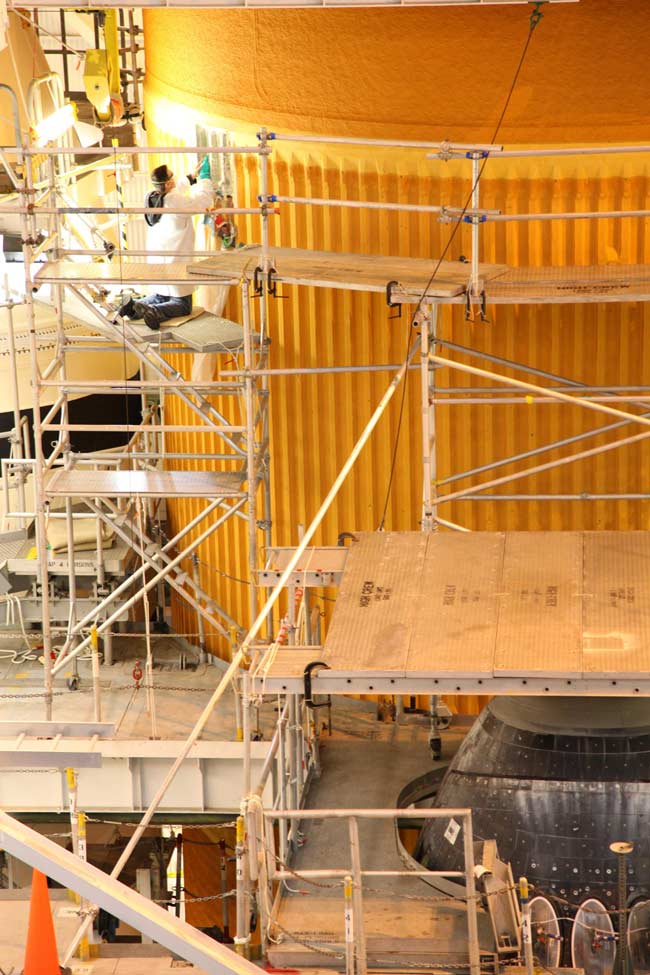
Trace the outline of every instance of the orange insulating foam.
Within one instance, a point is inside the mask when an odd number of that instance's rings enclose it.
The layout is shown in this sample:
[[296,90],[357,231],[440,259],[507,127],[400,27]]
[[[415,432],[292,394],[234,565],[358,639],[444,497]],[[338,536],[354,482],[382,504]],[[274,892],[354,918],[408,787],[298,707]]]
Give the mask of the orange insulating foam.
[[57,947],[51,910],[47,885],[47,877],[34,868],[33,873],[27,941],[23,975],[59,975],[60,971]]
[[[162,97],[210,116],[278,129],[340,135],[490,141],[526,43],[532,5],[457,7],[261,10],[144,10],[147,98]],[[647,104],[650,91],[646,66],[650,29],[647,0],[582,0],[578,3],[544,5],[499,136],[499,141],[529,143],[628,141],[648,139]]]

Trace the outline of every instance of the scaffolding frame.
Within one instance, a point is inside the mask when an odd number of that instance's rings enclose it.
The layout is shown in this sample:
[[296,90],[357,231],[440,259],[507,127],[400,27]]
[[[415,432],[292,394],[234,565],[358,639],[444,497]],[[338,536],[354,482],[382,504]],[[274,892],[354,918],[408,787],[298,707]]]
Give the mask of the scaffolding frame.
[[[268,429],[266,381],[249,376],[252,366],[264,367],[267,355],[265,295],[260,300],[258,331],[254,336],[248,285],[242,285],[243,319],[240,348],[245,376],[232,382],[211,382],[186,380],[165,358],[166,350],[197,351],[176,341],[166,347],[142,340],[142,335],[113,311],[95,277],[83,277],[67,287],[98,327],[99,335],[67,337],[63,329],[65,275],[51,282],[58,319],[57,354],[42,375],[38,365],[33,293],[40,283],[35,280],[34,261],[43,252],[64,266],[66,255],[60,243],[66,215],[117,211],[113,208],[73,207],[67,193],[58,206],[59,178],[53,163],[78,154],[66,145],[42,150],[49,161],[50,185],[37,195],[32,162],[36,152],[26,146],[16,146],[17,164],[25,178],[4,159],[19,197],[18,206],[3,207],[3,212],[22,213],[25,272],[25,300],[29,313],[32,368],[33,407],[35,512],[25,512],[24,493],[19,499],[19,512],[6,512],[7,519],[35,515],[38,569],[43,622],[45,718],[52,719],[52,678],[62,667],[71,665],[100,633],[106,633],[105,654],[111,663],[111,625],[152,588],[166,580],[194,608],[203,634],[206,623],[228,639],[237,622],[198,585],[196,570],[189,574],[181,565],[211,533],[230,517],[243,515],[248,521],[249,569],[257,567],[257,534],[259,524],[269,536]],[[143,428],[69,423],[69,395],[97,391],[97,383],[66,380],[67,353],[120,348],[131,352],[146,379],[133,382],[109,381],[101,385],[102,391],[125,396],[132,392],[143,398]],[[46,525],[54,498],[63,498],[68,540],[69,617],[65,640],[54,662],[50,604],[53,594],[48,563]],[[94,587],[95,612],[77,613],[77,579],[75,570],[73,500],[82,500],[98,522],[96,557],[99,587]],[[124,602],[116,602],[131,584],[119,585],[102,594],[105,587],[100,526],[104,521],[143,561],[135,576],[144,578],[148,567],[155,571],[154,579]],[[202,496],[208,503],[201,514],[165,545],[160,544],[154,498]],[[133,434],[129,449],[78,456],[71,450],[71,433],[108,430]],[[211,454],[179,453],[170,461],[165,452],[165,435],[182,430],[211,434],[223,451]],[[218,459],[235,464],[232,475],[167,471],[178,460]],[[164,397],[176,394],[198,421],[195,426],[181,427],[164,422]],[[240,397],[243,423],[228,421],[209,399],[218,394]],[[219,507],[221,515],[173,559],[167,553],[184,536]],[[133,494],[146,504],[146,515],[155,530],[137,528]],[[128,284],[161,280],[150,265],[142,265],[143,275],[130,273]],[[49,224],[44,242],[37,232],[35,198]],[[16,465],[5,465],[6,481],[24,468],[24,457],[18,456]],[[54,389],[55,403],[41,416],[42,395]],[[54,448],[45,453],[41,437],[51,432],[56,436]],[[146,408],[146,394],[158,394],[160,406]],[[266,166],[264,140],[243,152],[260,152]],[[264,225],[269,217],[266,206],[244,210],[260,214]],[[122,264],[123,251],[110,249],[110,255],[132,272],[133,265]],[[201,153],[238,152],[237,148],[215,147]],[[250,612],[255,613],[256,589],[250,585]],[[119,155],[132,157],[141,150],[127,147]],[[268,242],[268,230],[262,230],[262,240]],[[158,469],[157,485],[149,484]],[[8,436],[16,442],[16,428]],[[11,315],[8,328],[13,342]],[[183,146],[184,155],[194,150]]]
[[[462,209],[444,206],[428,208],[448,222],[468,220],[472,227],[472,253],[470,267],[464,271],[465,279],[455,292],[446,295],[434,294],[427,288],[420,294],[411,287],[394,288],[389,299],[396,304],[418,304],[419,337],[404,362],[397,367],[386,391],[300,543],[284,563],[284,570],[274,572],[271,566],[265,571],[274,573],[272,590],[264,605],[258,609],[253,596],[251,603],[253,622],[245,637],[240,641],[236,652],[207,706],[155,796],[114,871],[117,876],[153,815],[179,767],[200,735],[210,714],[232,682],[238,680],[242,685],[242,727],[244,746],[244,809],[247,814],[249,800],[253,795],[250,768],[250,713],[256,693],[264,693],[264,684],[259,690],[251,679],[248,668],[252,663],[253,674],[262,657],[257,635],[269,620],[273,607],[286,587],[292,587],[287,623],[288,641],[295,644],[296,603],[300,604],[307,586],[301,585],[301,572],[297,566],[322,519],[391,398],[410,369],[417,368],[416,357],[419,353],[422,426],[423,485],[421,526],[427,532],[441,527],[464,532],[469,529],[439,516],[439,506],[459,497],[479,497],[478,491],[569,462],[588,455],[592,456],[650,436],[649,431],[535,467],[459,491],[440,493],[436,467],[436,439],[437,405],[472,402],[509,402],[500,387],[482,389],[455,387],[440,389],[436,383],[436,372],[441,367],[459,370],[512,388],[521,396],[571,403],[611,416],[616,420],[607,429],[614,429],[631,422],[646,426],[650,425],[649,417],[607,405],[618,399],[643,408],[650,392],[649,385],[631,389],[586,387],[565,377],[557,376],[527,366],[519,368],[554,383],[552,387],[510,378],[502,374],[466,364],[456,359],[436,354],[439,348],[449,353],[467,351],[440,338],[438,334],[438,311],[441,304],[465,304],[471,314],[474,309],[483,310],[491,296],[483,278],[480,260],[480,230],[483,223],[499,219],[597,219],[601,217],[648,217],[649,211],[620,211],[604,213],[532,214],[505,215],[481,209],[476,173],[477,162],[487,154],[505,157],[532,155],[529,153],[502,153],[501,147],[454,146],[447,143],[407,143],[388,140],[320,139],[309,136],[282,137],[261,128],[258,146],[234,148],[228,151],[257,153],[260,164],[260,207],[235,211],[259,213],[262,218],[262,243],[257,267],[269,285],[272,281],[310,285],[319,284],[311,278],[302,280],[293,270],[284,275],[280,261],[275,268],[273,250],[269,245],[268,218],[274,211],[276,202],[294,205],[386,206],[362,201],[333,201],[307,198],[277,197],[269,191],[268,158],[274,141],[330,142],[340,144],[406,147],[419,150],[436,149],[437,159],[462,158],[470,161],[474,189],[471,209]],[[205,396],[206,384],[195,384],[177,375],[157,350],[138,346],[139,337],[132,327],[111,318],[110,313],[102,312],[102,297],[88,287],[97,285],[102,279],[97,273],[81,272],[64,286],[71,288],[87,310],[93,314],[105,335],[120,343],[155,372],[150,387],[174,391],[198,417],[209,431],[220,437],[245,460],[249,491],[232,495],[238,500],[221,516],[226,518],[239,513],[239,503],[246,504],[249,529],[249,564],[252,576],[258,569],[255,536],[257,522],[256,487],[262,483],[268,498],[268,481],[263,482],[265,452],[255,452],[255,429],[268,423],[267,414],[262,412],[261,403],[266,404],[267,382],[269,376],[276,373],[316,372],[320,370],[269,370],[260,353],[256,362],[252,338],[252,325],[249,312],[252,272],[247,269],[243,275],[229,276],[226,270],[205,273],[197,282],[239,284],[242,289],[244,313],[244,370],[232,370],[232,381],[241,383],[246,404],[246,429],[235,429],[214,412]],[[35,281],[33,270],[34,251],[38,247],[33,204],[35,193],[29,162],[33,151],[20,147],[19,162],[26,167],[24,185],[14,172],[14,185],[27,202],[21,207],[25,228],[24,254],[25,258],[26,298],[31,316],[33,341],[32,354],[35,398],[34,421],[36,447],[35,474],[37,490],[36,518],[39,553],[46,552],[46,507],[48,500],[56,494],[46,476],[55,466],[61,469],[54,475],[62,481],[65,475],[78,473],[66,435],[74,429],[65,417],[67,393],[84,388],[82,383],[68,383],[65,376],[65,350],[47,375],[40,375],[37,363],[32,291]],[[312,754],[311,770],[318,770],[317,743],[310,740],[311,730],[305,731],[305,697],[298,693],[287,693],[265,768],[265,775],[270,774],[276,756],[280,756],[280,810],[276,812],[277,818],[286,823],[299,818],[297,811],[307,782],[301,771],[305,754]],[[163,578],[168,578],[179,563],[193,553],[194,542],[179,555],[170,559],[165,546],[158,546],[154,539],[143,534],[139,546],[134,546],[135,553],[143,559],[141,575],[144,581],[147,567],[158,570],[131,599],[140,598]],[[78,640],[89,619],[82,617],[72,628],[60,660],[45,667],[46,720],[52,717],[52,676],[94,640],[92,633]],[[87,507],[98,519],[113,523],[125,513],[116,500],[120,493],[108,488],[98,491],[96,487],[85,494]],[[603,432],[603,428],[497,461],[485,467],[456,473],[446,480],[450,482],[551,450],[558,446],[585,440]],[[72,497],[85,496],[79,487],[92,481],[72,478],[61,493],[66,503],[65,512],[69,527],[68,551],[70,570],[70,592],[74,592],[74,551]],[[63,255],[59,247],[60,230],[56,223],[70,207],[59,208],[47,205],[41,212],[55,217],[52,248],[56,266],[54,277],[43,276],[41,280],[51,280],[58,290],[67,281],[60,264]],[[246,920],[248,900],[251,895],[250,878],[243,868],[238,892],[239,901],[237,943],[245,951],[250,935]],[[47,560],[41,554],[39,561],[43,602],[44,638],[48,649],[53,645],[49,621],[49,576]],[[53,382],[59,382],[60,397],[41,423],[39,392]],[[193,608],[203,605],[202,616],[212,625],[220,625],[207,606],[213,601],[194,584],[192,588]],[[163,423],[156,424],[154,433],[147,432],[148,443],[145,460],[151,460],[151,453],[164,459],[164,452],[154,446],[155,439],[172,430]],[[41,432],[49,429],[57,431],[59,438],[53,453],[46,457],[41,447]],[[604,147],[600,150],[557,150],[558,155],[574,152],[650,152],[650,147]],[[280,847],[289,862],[293,843],[292,826],[280,829]],[[268,332],[268,286],[260,305],[259,331],[263,336]],[[219,505],[224,506],[224,495],[212,495],[203,487],[203,497],[212,500],[201,517],[211,515]],[[356,281],[344,281],[334,285],[343,289],[379,291],[383,289]],[[471,350],[474,354],[505,368],[511,368],[518,364]],[[64,350],[71,344],[63,333],[61,293],[56,293],[61,325],[60,346]],[[136,268],[131,274],[129,282],[152,281],[150,274]],[[143,490],[138,493],[148,501],[161,495],[165,482],[158,490]],[[245,856],[246,842],[243,831],[238,836],[241,857]],[[81,212],[94,214],[105,212],[111,208],[79,208]],[[595,298],[573,295],[569,300],[602,300],[602,296]],[[106,610],[117,598],[114,594],[100,605]],[[183,598],[189,598],[184,587],[189,584],[185,578],[179,585]],[[52,423],[59,409],[65,414],[60,424]],[[268,428],[262,438],[263,450],[268,450]],[[185,153],[199,151],[190,147],[177,148],[173,151]],[[110,614],[97,630],[111,626]],[[62,149],[47,150],[45,155],[60,155]],[[169,150],[156,148],[144,151],[166,154]],[[60,372],[60,380],[50,378],[57,368]],[[240,446],[239,436],[245,438],[246,448]],[[201,153],[219,151],[215,149],[200,149]],[[610,301],[626,299],[609,295]],[[89,348],[97,339],[88,337]],[[554,300],[544,294],[538,300]],[[140,383],[136,388],[141,391],[147,385]],[[526,495],[526,500],[536,499],[536,495]],[[120,474],[119,470],[109,470],[108,474]],[[320,286],[333,286],[325,280]],[[204,535],[215,528],[209,525]],[[373,367],[391,370],[391,366]],[[640,300],[650,300],[649,293]],[[151,473],[145,466],[142,473]],[[179,542],[178,537],[167,544]],[[83,460],[94,463],[92,457]],[[79,250],[77,254],[90,253]]]

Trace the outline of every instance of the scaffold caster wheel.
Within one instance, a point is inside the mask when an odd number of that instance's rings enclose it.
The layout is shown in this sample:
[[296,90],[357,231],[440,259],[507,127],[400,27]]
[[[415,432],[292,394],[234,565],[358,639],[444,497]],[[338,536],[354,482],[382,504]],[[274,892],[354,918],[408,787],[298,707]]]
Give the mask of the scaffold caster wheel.
[[79,683],[78,677],[74,676],[67,679],[66,684],[68,690],[73,691],[77,691]]
[[442,743],[440,737],[432,737],[429,741],[429,745],[431,752],[433,761],[438,761],[441,759],[441,755]]

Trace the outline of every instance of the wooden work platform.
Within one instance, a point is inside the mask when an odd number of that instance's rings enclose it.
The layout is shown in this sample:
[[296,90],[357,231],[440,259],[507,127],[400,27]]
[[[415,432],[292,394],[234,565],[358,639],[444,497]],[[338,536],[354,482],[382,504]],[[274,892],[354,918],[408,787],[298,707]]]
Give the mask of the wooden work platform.
[[246,493],[241,490],[242,475],[238,473],[191,471],[113,471],[59,470],[53,474],[46,487],[46,495],[57,497],[131,497],[135,495],[154,497],[201,497],[205,498],[224,497],[244,497]]
[[[279,283],[385,293],[390,282],[393,286],[390,298],[397,303],[416,303],[425,296],[446,303],[465,303],[471,270],[466,262],[441,261],[432,282],[431,276],[437,264],[436,260],[377,255],[363,255],[273,247],[268,252],[273,269],[273,280]],[[566,267],[515,268],[497,264],[480,264],[479,276],[487,304],[578,303],[650,300],[650,265],[601,265]],[[80,263],[68,261],[52,261],[41,266],[35,276],[35,283],[126,285],[193,282],[228,284],[238,284],[243,278],[252,282],[262,262],[262,248],[256,244],[225,252],[195,263]]]
[[[281,283],[385,293],[389,282],[398,282],[401,286],[413,289],[420,295],[426,288],[436,264],[434,260],[390,256],[353,254],[272,247],[268,253],[274,269],[273,279]],[[188,267],[191,276],[213,276],[219,273],[230,279],[236,274],[252,280],[262,260],[261,247],[251,246],[234,251],[220,252],[209,258]],[[427,293],[445,300],[464,294],[469,278],[468,264],[443,260]],[[482,264],[480,268],[481,276],[487,280],[506,271],[507,266]]]
[[324,648],[289,647],[266,651],[255,684],[269,691],[303,688],[304,666],[316,660],[328,665],[313,678],[314,692],[441,692],[563,694],[650,694],[650,532],[585,532],[475,533],[360,533],[348,552],[333,616]]
[[[127,262],[90,262],[86,263],[61,260],[48,262],[40,266],[34,277],[35,287],[45,284],[67,284],[76,285],[88,283],[102,284],[106,286],[135,285],[155,285],[163,282],[167,284],[185,284],[196,279],[189,275],[187,261],[163,263]],[[240,278],[220,274],[216,279],[221,284],[236,284]]]

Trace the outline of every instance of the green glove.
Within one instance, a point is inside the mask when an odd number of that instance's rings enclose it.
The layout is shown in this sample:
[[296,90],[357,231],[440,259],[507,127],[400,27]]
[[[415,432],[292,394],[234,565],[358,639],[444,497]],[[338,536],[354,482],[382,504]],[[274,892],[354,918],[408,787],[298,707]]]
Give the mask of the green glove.
[[208,179],[211,177],[210,168],[210,158],[206,155],[203,160],[200,169],[198,173],[198,179]]

